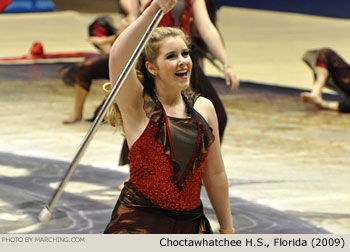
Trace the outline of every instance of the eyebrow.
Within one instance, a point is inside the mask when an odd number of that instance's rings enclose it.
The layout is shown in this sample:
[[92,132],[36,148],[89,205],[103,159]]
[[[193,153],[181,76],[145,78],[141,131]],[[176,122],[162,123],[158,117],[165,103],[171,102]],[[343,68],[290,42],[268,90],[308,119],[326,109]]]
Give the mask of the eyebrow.
[[[173,54],[177,52],[178,51],[174,50],[172,51],[171,51],[165,54],[165,56],[167,56],[171,54]],[[187,48],[185,48],[180,51],[182,52],[189,51],[189,49]]]

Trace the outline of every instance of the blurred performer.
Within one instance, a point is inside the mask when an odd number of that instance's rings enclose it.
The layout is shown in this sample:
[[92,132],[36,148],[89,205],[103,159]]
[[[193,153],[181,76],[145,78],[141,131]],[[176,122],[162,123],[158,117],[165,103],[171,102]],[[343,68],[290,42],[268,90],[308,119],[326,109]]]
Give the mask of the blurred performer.
[[[350,67],[334,50],[325,47],[324,49],[307,51],[304,56],[303,59],[312,69],[315,79],[312,90],[311,92],[307,92],[301,93],[301,101],[312,104],[322,109],[326,109],[346,113],[350,113]],[[327,101],[322,98],[322,89],[326,87],[338,92],[340,94],[345,96],[344,100],[340,102],[336,101]]]
[[[75,89],[75,94],[73,111],[71,113],[67,118],[63,120],[62,124],[71,124],[82,120],[85,101],[89,92],[93,80],[100,79],[109,79],[108,66],[109,52],[114,41],[119,35],[135,18],[130,15],[132,8],[138,8],[139,3],[135,2],[136,7],[133,6],[134,2],[127,0],[118,1],[120,10],[125,16],[121,21],[120,27],[115,28],[111,18],[105,16],[97,18],[92,24],[90,24],[88,29],[89,35],[89,40],[102,54],[88,58],[84,61],[76,64],[72,66],[61,69],[60,74],[64,82],[68,85],[73,85]],[[103,104],[103,101],[95,111],[93,117],[86,121],[92,121],[94,120]]]

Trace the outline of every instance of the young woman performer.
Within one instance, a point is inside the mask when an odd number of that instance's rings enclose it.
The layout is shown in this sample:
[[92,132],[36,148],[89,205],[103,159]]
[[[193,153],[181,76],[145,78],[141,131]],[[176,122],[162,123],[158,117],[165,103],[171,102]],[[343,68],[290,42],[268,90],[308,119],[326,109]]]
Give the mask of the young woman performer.
[[[311,50],[306,52],[303,58],[304,61],[312,68],[315,78],[314,84],[311,92],[307,92],[301,93],[301,99],[303,102],[312,104],[322,109],[326,109],[346,113],[350,113],[350,67],[336,52],[329,48],[324,48],[319,50]],[[322,89],[325,87],[332,89],[345,96],[344,101],[327,101],[322,98]]]
[[[222,67],[227,84],[231,84],[231,90],[237,89],[239,85],[239,80],[232,68],[221,38],[217,29],[214,24],[216,16],[214,7],[215,5],[212,0],[178,0],[176,6],[162,18],[159,26],[169,26],[181,28],[192,41],[191,55],[193,63],[193,69],[191,79],[191,85],[192,89],[200,93],[200,95],[208,99],[213,103],[218,119],[220,141],[222,142],[225,128],[227,123],[227,115],[224,106],[219,97],[216,91],[203,71],[201,66],[202,58],[207,55],[212,59],[217,59],[222,63]],[[124,165],[128,163],[128,148],[126,142],[124,142],[119,162],[119,165]],[[132,0],[136,3],[140,2],[141,9],[151,4],[152,0]],[[138,16],[140,13],[133,13],[139,9],[133,8],[133,12],[132,16]]]
[[[189,88],[192,64],[186,39],[182,31],[176,28],[162,27],[155,30],[140,57],[117,95],[116,101],[109,112],[109,118],[112,125],[121,123],[130,149],[130,178],[125,184],[112,215],[111,220],[104,233],[212,233],[210,225],[204,214],[200,198],[200,190],[203,182],[219,222],[221,233],[234,233],[228,195],[228,183],[221,153],[217,119],[214,107],[208,99],[194,95]],[[134,23],[120,35],[112,47],[109,64],[111,83],[115,83],[135,48],[159,8],[166,14],[174,5],[176,0],[155,0]],[[104,88],[110,91],[111,87],[108,83]]]

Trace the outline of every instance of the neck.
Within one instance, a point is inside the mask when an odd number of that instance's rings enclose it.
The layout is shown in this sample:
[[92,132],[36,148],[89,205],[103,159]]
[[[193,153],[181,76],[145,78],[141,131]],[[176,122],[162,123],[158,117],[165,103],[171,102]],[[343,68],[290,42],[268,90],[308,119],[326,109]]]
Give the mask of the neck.
[[156,84],[155,87],[155,92],[158,98],[161,102],[163,105],[172,106],[177,105],[182,102],[181,90],[179,89],[173,89],[166,85]]
[[186,106],[184,102],[180,91],[178,92],[163,92],[156,89],[156,94],[159,100],[163,106],[167,115],[177,117],[185,117],[186,115]]

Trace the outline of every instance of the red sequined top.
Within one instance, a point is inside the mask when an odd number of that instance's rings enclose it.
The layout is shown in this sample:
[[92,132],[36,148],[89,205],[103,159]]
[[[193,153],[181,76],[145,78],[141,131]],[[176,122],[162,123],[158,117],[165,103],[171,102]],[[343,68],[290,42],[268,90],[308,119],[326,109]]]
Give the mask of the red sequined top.
[[181,178],[179,179],[171,146],[169,139],[169,134],[167,124],[167,117],[158,99],[154,100],[148,95],[144,95],[145,102],[144,107],[146,114],[150,119],[149,123],[142,134],[133,145],[130,150],[129,156],[130,164],[130,176],[129,181],[154,204],[165,209],[181,211],[192,210],[196,208],[200,205],[200,194],[202,183],[202,173],[205,166],[206,160],[211,143],[214,141],[214,137],[209,126],[206,122],[193,108],[188,100],[183,96],[186,103],[189,114],[196,122],[198,126],[198,139],[194,155]]
[[[184,5],[184,7],[180,16],[179,25],[175,25],[174,15],[172,11],[169,12],[164,15],[158,26],[162,26],[175,27],[182,29],[185,34],[190,38],[190,25],[192,21],[193,17],[193,1],[191,0],[185,0]],[[150,5],[153,0],[151,0],[145,7],[145,9]]]

